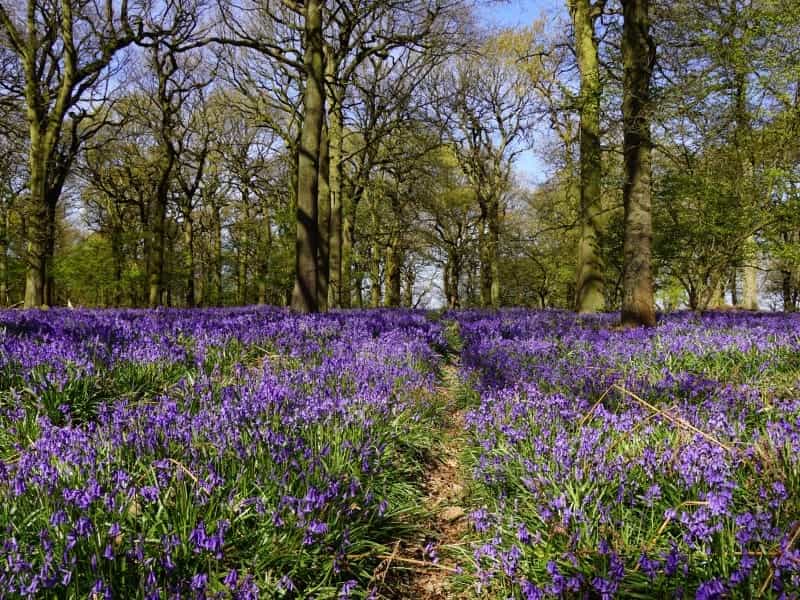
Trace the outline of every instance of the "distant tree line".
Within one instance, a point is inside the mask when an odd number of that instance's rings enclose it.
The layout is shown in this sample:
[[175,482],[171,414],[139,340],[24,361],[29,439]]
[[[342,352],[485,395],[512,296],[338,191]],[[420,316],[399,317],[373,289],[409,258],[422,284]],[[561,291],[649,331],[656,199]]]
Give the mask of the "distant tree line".
[[[0,302],[5,305],[188,306],[258,303],[287,304],[302,312],[364,306],[424,306],[440,300],[450,307],[518,305],[569,308],[582,312],[621,308],[624,324],[654,324],[656,309],[771,306],[795,311],[800,299],[800,7],[776,0],[567,0],[561,12],[533,20],[527,27],[492,30],[480,26],[475,6],[464,0],[244,0],[234,3],[205,0],[0,0]],[[519,158],[535,153],[547,168],[540,182],[520,180]]]

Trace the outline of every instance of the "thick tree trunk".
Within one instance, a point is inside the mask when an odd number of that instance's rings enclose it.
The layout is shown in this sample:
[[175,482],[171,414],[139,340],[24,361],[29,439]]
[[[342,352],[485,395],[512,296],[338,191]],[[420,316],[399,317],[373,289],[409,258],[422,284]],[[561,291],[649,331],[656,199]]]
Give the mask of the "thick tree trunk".
[[745,266],[743,268],[743,292],[742,307],[748,310],[759,311],[758,296],[758,287],[757,276],[758,270],[756,265],[758,252],[756,241],[754,236],[749,236],[745,244],[747,249]]
[[329,288],[329,266],[331,205],[331,199],[329,183],[329,142],[327,125],[323,124],[319,154],[318,205],[318,226],[319,246],[317,256],[317,304],[319,310],[324,311],[328,310]]
[[601,221],[601,183],[602,179],[601,160],[600,115],[601,88],[598,54],[598,39],[595,33],[594,5],[588,0],[571,0],[570,9],[574,27],[578,64],[581,77],[580,100],[580,222],[581,226],[578,253],[575,311],[582,313],[590,313],[603,310],[605,302],[604,295],[604,267],[599,246],[599,238],[603,225]]
[[33,124],[30,128],[29,153],[29,204],[25,222],[27,242],[26,253],[26,280],[24,304],[25,308],[33,308],[43,306],[45,302],[46,258],[47,230],[46,175],[46,152],[42,145],[41,132]]
[[624,209],[623,277],[622,324],[652,326],[656,323],[651,261],[652,245],[651,180],[650,84],[655,56],[655,46],[650,33],[649,0],[623,0],[623,18],[622,54],[624,71],[623,90],[623,111],[625,182],[623,191]]
[[401,303],[402,264],[403,260],[403,254],[396,240],[392,240],[386,247],[386,279],[387,283],[386,306],[391,307],[399,307]]
[[305,40],[304,63],[306,75],[303,103],[303,114],[297,172],[298,176],[297,190],[295,278],[291,304],[293,309],[305,313],[318,311],[317,276],[317,254],[319,245],[317,223],[317,206],[320,145],[325,108],[324,81],[325,72],[322,21],[322,0],[306,0],[305,5]]

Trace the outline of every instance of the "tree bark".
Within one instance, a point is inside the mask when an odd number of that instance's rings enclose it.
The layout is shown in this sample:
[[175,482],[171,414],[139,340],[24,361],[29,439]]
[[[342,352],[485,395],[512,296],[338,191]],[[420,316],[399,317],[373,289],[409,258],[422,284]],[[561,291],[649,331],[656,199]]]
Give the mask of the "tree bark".
[[[355,237],[356,209],[360,200],[360,192],[351,196],[341,196],[343,216],[342,229],[341,285],[341,308],[350,308],[352,304],[352,293],[351,274],[353,266],[353,252]],[[363,300],[359,302],[359,306],[363,305]],[[363,294],[359,290],[357,294]]]
[[45,301],[44,293],[46,273],[46,242],[47,230],[46,179],[46,157],[49,153],[45,150],[41,132],[38,123],[30,122],[29,157],[29,203],[25,223],[27,243],[26,248],[26,279],[24,305],[26,309],[44,305]]
[[411,265],[406,268],[404,280],[405,278],[403,293],[403,305],[409,308],[413,308],[413,293],[416,276],[415,272]]
[[318,226],[319,246],[317,256],[317,304],[319,310],[324,311],[328,310],[329,290],[329,265],[331,208],[331,199],[329,183],[329,148],[328,127],[323,123],[319,155],[318,206]]
[[162,149],[165,153],[163,166],[156,192],[151,205],[152,212],[149,220],[151,227],[151,246],[149,256],[150,264],[148,269],[149,277],[149,307],[154,308],[163,303],[164,283],[164,265],[166,238],[166,217],[170,178],[176,157],[170,143],[164,143]]
[[581,79],[580,100],[580,232],[577,257],[577,276],[575,310],[580,313],[591,313],[603,310],[605,304],[604,291],[604,267],[599,246],[599,236],[602,230],[601,189],[602,174],[601,161],[600,114],[601,87],[598,54],[598,40],[595,30],[596,10],[590,0],[570,0],[570,8],[575,34],[576,51]]
[[334,86],[329,113],[329,171],[330,209],[329,240],[329,283],[328,304],[330,308],[337,308],[344,305],[346,296],[349,302],[350,289],[343,278],[343,243],[344,233],[342,193],[343,119],[343,107],[339,88]]
[[380,273],[381,259],[381,247],[377,236],[378,222],[377,216],[373,207],[372,216],[373,234],[375,237],[371,249],[370,279],[371,281],[371,307],[376,308],[381,305],[382,292],[381,287],[382,285]]
[[656,323],[651,259],[652,250],[651,161],[652,145],[650,127],[650,85],[655,56],[655,45],[650,34],[650,0],[623,0],[623,19],[622,54],[624,71],[623,86],[623,113],[625,180],[623,192],[624,209],[623,277],[622,324],[628,326],[635,325],[652,326]]
[[480,215],[478,236],[480,267],[480,303],[482,307],[488,307],[491,303],[491,289],[492,285],[491,266],[491,260],[489,244],[489,233],[488,229],[489,215],[489,199],[479,199]]
[[743,268],[743,298],[742,307],[748,310],[759,311],[758,296],[758,288],[757,275],[758,271],[756,265],[758,250],[755,236],[750,235],[745,242],[746,254],[745,258],[746,262]]
[[10,212],[8,204],[4,201],[3,206],[3,213],[0,219],[0,306],[8,306],[9,302],[8,287],[9,249],[9,238]]
[[194,243],[194,228],[191,214],[184,214],[183,234],[185,250],[185,260],[187,272],[186,287],[186,295],[185,299],[187,307],[195,307],[197,303],[195,283],[195,266]]
[[217,306],[222,305],[223,301],[222,272],[222,232],[220,208],[216,203],[212,208],[213,222],[212,226],[213,246],[213,259],[212,282],[212,287],[214,295],[214,302]]
[[500,230],[501,226],[500,203],[498,198],[493,198],[490,208],[488,225],[489,233],[489,260],[491,280],[490,287],[490,303],[493,308],[499,308],[500,304],[500,270],[499,266],[500,260]]
[[246,186],[242,193],[242,204],[241,229],[237,259],[237,303],[240,305],[246,305],[248,298],[248,260],[250,245],[249,229],[251,225],[250,220],[250,191]]
[[291,305],[294,310],[305,313],[318,311],[317,274],[318,231],[317,224],[317,206],[320,145],[325,107],[324,82],[325,70],[322,19],[322,0],[306,0],[305,5],[305,36],[304,65],[306,74],[303,98],[303,114],[297,172],[298,176],[297,188],[295,278]]
[[402,264],[403,260],[402,251],[397,241],[392,239],[386,248],[386,279],[387,283],[386,306],[391,307],[399,307],[401,303]]

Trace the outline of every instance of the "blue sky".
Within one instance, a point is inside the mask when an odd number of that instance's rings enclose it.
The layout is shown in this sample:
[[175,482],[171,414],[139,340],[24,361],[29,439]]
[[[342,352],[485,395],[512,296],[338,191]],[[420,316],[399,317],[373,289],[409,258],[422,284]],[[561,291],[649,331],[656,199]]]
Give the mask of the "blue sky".
[[[566,0],[503,0],[498,1],[478,1],[478,14],[485,22],[486,26],[507,27],[528,25],[541,16],[545,15],[551,17],[566,15]],[[534,183],[542,182],[546,177],[545,166],[538,156],[537,156],[535,148],[520,156],[515,169],[523,181]]]
[[557,13],[566,12],[566,0],[499,0],[497,1],[481,1],[477,3],[479,7],[478,14],[487,20],[487,24],[499,26],[515,26],[529,24],[544,13],[551,15]]

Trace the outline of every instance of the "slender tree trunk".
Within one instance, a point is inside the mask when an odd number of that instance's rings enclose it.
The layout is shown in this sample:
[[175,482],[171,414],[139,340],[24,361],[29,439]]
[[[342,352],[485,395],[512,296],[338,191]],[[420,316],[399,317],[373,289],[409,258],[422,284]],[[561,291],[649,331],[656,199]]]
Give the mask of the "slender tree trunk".
[[122,300],[123,286],[122,284],[124,265],[124,259],[121,235],[122,236],[121,226],[115,224],[110,232],[114,277],[114,290],[113,301],[116,306],[122,306]]
[[624,70],[623,91],[623,113],[625,180],[623,192],[624,208],[623,279],[622,323],[629,326],[634,325],[652,326],[656,323],[651,259],[652,246],[651,179],[650,85],[655,55],[655,46],[649,31],[650,25],[649,0],[623,0],[623,19],[622,53]]
[[453,307],[451,303],[451,292],[450,288],[451,278],[450,271],[451,273],[451,261],[448,255],[448,259],[444,264],[442,276],[443,291],[445,299],[446,305],[448,308],[452,309]]
[[382,284],[381,279],[381,246],[379,242],[377,233],[378,225],[377,215],[373,208],[372,216],[373,234],[375,237],[371,249],[370,280],[371,278],[371,305],[374,309],[380,306],[382,297],[381,288]]
[[241,230],[237,260],[237,304],[242,305],[247,304],[248,296],[248,260],[250,245],[249,226],[250,228],[250,196],[249,189],[245,188],[242,195],[242,201]]
[[350,289],[348,285],[343,285],[343,245],[344,233],[342,191],[343,121],[341,91],[338,86],[334,85],[329,113],[329,169],[330,211],[329,239],[330,243],[329,252],[329,285],[328,304],[330,308],[337,308],[344,305],[346,296],[349,304]]
[[490,300],[492,308],[499,308],[500,304],[500,230],[501,225],[500,203],[498,198],[493,198],[490,207],[488,226],[489,232],[489,261],[491,278],[490,283]]
[[56,235],[57,209],[58,201],[61,191],[61,187],[59,184],[56,190],[47,190],[47,213],[45,247],[45,278],[44,299],[45,305],[52,306],[55,304],[55,289],[54,266]]
[[783,310],[785,312],[793,312],[797,309],[794,304],[794,299],[792,285],[792,273],[788,270],[782,270],[782,288]]
[[405,271],[403,294],[403,306],[410,308],[414,307],[413,300],[413,293],[416,276],[413,266],[409,264]]
[[0,305],[5,306],[9,305],[8,285],[9,251],[9,215],[10,211],[7,203],[3,202],[3,213],[0,217]]
[[222,272],[223,265],[222,254],[222,230],[220,208],[217,204],[213,206],[213,222],[212,226],[213,236],[213,262],[212,285],[214,296],[214,303],[218,306],[223,305],[223,295]]
[[298,182],[297,187],[295,281],[292,296],[292,308],[303,313],[316,312],[318,308],[317,297],[317,254],[319,245],[317,223],[317,211],[319,155],[325,107],[324,82],[325,72],[322,21],[322,0],[305,0],[305,41],[304,62],[306,77],[303,99],[303,116],[301,128],[301,139],[298,160]]
[[478,238],[480,265],[480,303],[482,307],[488,307],[491,303],[492,276],[491,271],[491,255],[489,245],[489,241],[490,235],[488,230],[489,214],[489,201],[486,199],[479,199],[480,214]]
[[329,183],[329,142],[327,126],[323,123],[319,155],[318,206],[318,225],[319,247],[317,255],[317,304],[319,310],[324,311],[328,310],[329,288],[329,268],[331,205],[331,199]]
[[[341,284],[341,304],[342,308],[350,308],[352,304],[352,284],[353,254],[355,239],[356,212],[358,204],[361,200],[362,192],[359,191],[351,196],[341,195],[343,213],[342,230]],[[359,306],[363,305],[363,301],[361,301]]]
[[446,286],[449,292],[447,299],[448,307],[452,309],[457,309],[461,307],[461,301],[459,289],[461,277],[461,260],[456,251],[452,252],[448,258],[448,269],[446,275],[449,279],[448,285]]
[[268,205],[263,207],[264,217],[264,222],[263,226],[266,239],[261,245],[262,249],[258,263],[258,304],[262,305],[267,303],[267,280],[272,251],[272,227],[270,213]]
[[185,249],[185,260],[187,272],[186,286],[186,305],[189,307],[195,307],[197,303],[195,284],[195,265],[194,242],[194,230],[192,216],[185,213],[184,218],[183,233]]
[[731,306],[738,306],[739,304],[737,284],[737,271],[735,267],[731,271],[730,285],[731,301]]
[[571,0],[569,4],[575,33],[575,39],[579,70],[581,75],[580,102],[580,221],[581,225],[578,252],[575,310],[580,313],[590,313],[604,310],[604,267],[599,246],[599,236],[602,230],[601,191],[602,172],[601,163],[600,114],[601,87],[598,53],[598,39],[595,32],[594,6],[590,0]]

